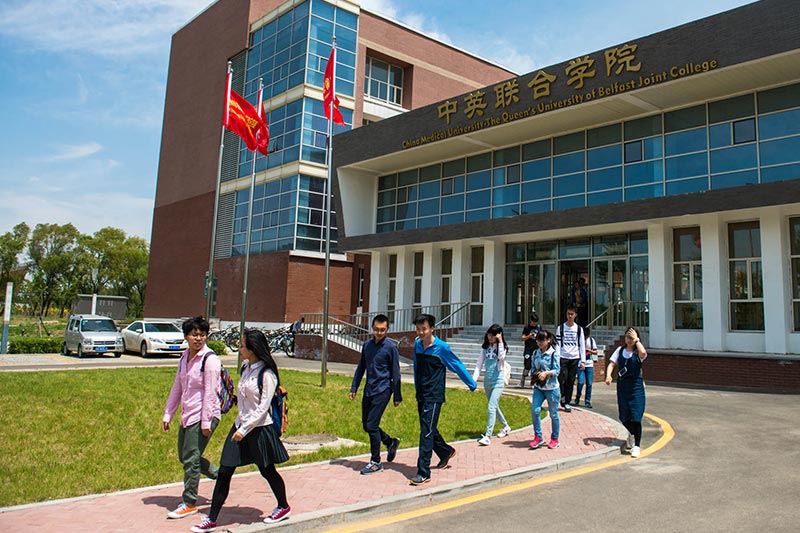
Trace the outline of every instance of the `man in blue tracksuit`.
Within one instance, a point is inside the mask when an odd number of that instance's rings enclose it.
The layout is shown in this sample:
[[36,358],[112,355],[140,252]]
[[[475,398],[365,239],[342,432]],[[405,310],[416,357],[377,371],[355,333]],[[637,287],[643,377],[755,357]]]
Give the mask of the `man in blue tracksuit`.
[[449,460],[455,456],[456,450],[444,441],[437,428],[442,405],[445,401],[445,385],[446,369],[453,370],[472,392],[477,389],[477,384],[458,357],[453,353],[449,345],[434,335],[435,318],[428,314],[420,314],[415,320],[417,339],[414,346],[414,378],[420,423],[419,455],[417,465],[417,473],[408,483],[412,485],[420,485],[430,481],[430,464],[433,451],[441,459],[435,468],[447,468]]
[[360,383],[365,373],[367,378],[362,401],[362,424],[370,439],[371,460],[361,471],[362,476],[382,471],[383,467],[380,458],[380,447],[381,443],[387,446],[387,462],[393,461],[400,443],[400,438],[393,438],[383,431],[379,425],[384,411],[393,395],[395,408],[402,402],[399,355],[396,344],[388,338],[389,320],[386,315],[378,314],[372,320],[373,337],[365,342],[362,348],[360,359],[354,375],[349,395],[350,401],[354,399]]

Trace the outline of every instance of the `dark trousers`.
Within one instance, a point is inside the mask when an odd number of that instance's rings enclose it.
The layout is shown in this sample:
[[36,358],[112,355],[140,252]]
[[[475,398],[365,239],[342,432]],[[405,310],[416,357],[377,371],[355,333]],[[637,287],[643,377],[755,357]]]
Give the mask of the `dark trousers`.
[[573,359],[560,358],[560,366],[559,381],[561,392],[561,404],[563,405],[570,402],[573,396],[572,396],[574,384],[579,366],[580,360],[579,358]]
[[377,395],[369,396],[364,395],[362,401],[362,423],[364,431],[368,433],[370,441],[371,461],[376,462],[380,462],[380,448],[381,442],[388,447],[392,442],[392,438],[379,427],[382,416],[389,402],[392,392],[392,388],[388,388]]
[[[228,496],[232,477],[236,469],[235,467],[220,466],[218,475],[213,494],[211,508],[208,515],[211,520],[216,522],[218,515]],[[288,507],[285,485],[283,479],[277,471],[274,464],[270,464],[265,467],[259,466],[259,470],[263,478],[266,479],[272,491],[276,498],[278,506],[284,508]]]
[[431,472],[430,467],[432,452],[435,452],[440,459],[444,459],[448,458],[453,454],[454,450],[453,446],[448,445],[439,433],[437,427],[442,404],[435,402],[418,402],[418,411],[420,423],[419,455],[417,465],[417,474],[421,475],[425,477],[430,477]]

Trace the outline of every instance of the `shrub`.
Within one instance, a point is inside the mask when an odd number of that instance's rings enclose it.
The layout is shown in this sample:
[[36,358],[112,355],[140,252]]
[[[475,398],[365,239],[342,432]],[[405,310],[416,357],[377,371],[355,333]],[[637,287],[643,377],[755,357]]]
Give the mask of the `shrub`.
[[29,337],[13,336],[9,338],[8,354],[32,354],[55,353],[60,353],[62,346],[63,338],[57,337]]
[[218,355],[225,355],[227,352],[227,347],[223,341],[215,340],[208,340],[207,345]]

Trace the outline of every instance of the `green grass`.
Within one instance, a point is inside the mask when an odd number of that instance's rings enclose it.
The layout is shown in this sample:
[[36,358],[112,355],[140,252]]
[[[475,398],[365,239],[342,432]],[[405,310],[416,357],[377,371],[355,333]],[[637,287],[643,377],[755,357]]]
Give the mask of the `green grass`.
[[[17,373],[0,373],[0,428],[0,507],[40,501],[121,490],[183,480],[176,454],[178,414],[169,433],[159,430],[164,404],[174,377],[175,369],[150,368]],[[286,436],[325,433],[358,441],[360,445],[338,449],[323,449],[313,453],[293,455],[288,465],[368,453],[367,437],[360,424],[360,396],[351,402],[348,398],[350,377],[330,374],[326,389],[319,387],[319,374],[282,370],[280,378],[289,391],[289,427]],[[486,397],[481,391],[473,393],[449,389],[438,427],[446,440],[477,438],[486,427]],[[381,425],[388,433],[402,437],[402,447],[415,447],[419,436],[418,421],[413,385],[403,384],[404,402],[396,409],[390,403]],[[530,424],[530,405],[526,398],[502,397],[501,408],[514,429]],[[225,415],[205,454],[213,463],[218,461],[224,438],[235,418],[235,409]]]

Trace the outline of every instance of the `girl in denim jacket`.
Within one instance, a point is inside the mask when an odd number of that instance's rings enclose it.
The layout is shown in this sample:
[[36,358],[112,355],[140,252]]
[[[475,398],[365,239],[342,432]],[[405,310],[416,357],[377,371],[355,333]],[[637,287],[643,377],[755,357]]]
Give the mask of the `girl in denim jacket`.
[[554,337],[550,332],[542,331],[537,334],[536,339],[538,349],[534,352],[532,364],[534,375],[539,372],[533,388],[532,405],[532,415],[535,437],[530,443],[530,449],[536,449],[544,445],[540,415],[542,404],[546,398],[552,426],[551,439],[548,445],[549,449],[558,448],[559,441],[560,422],[558,412],[558,407],[560,400],[560,391],[558,379],[560,368],[560,359],[553,345]]

